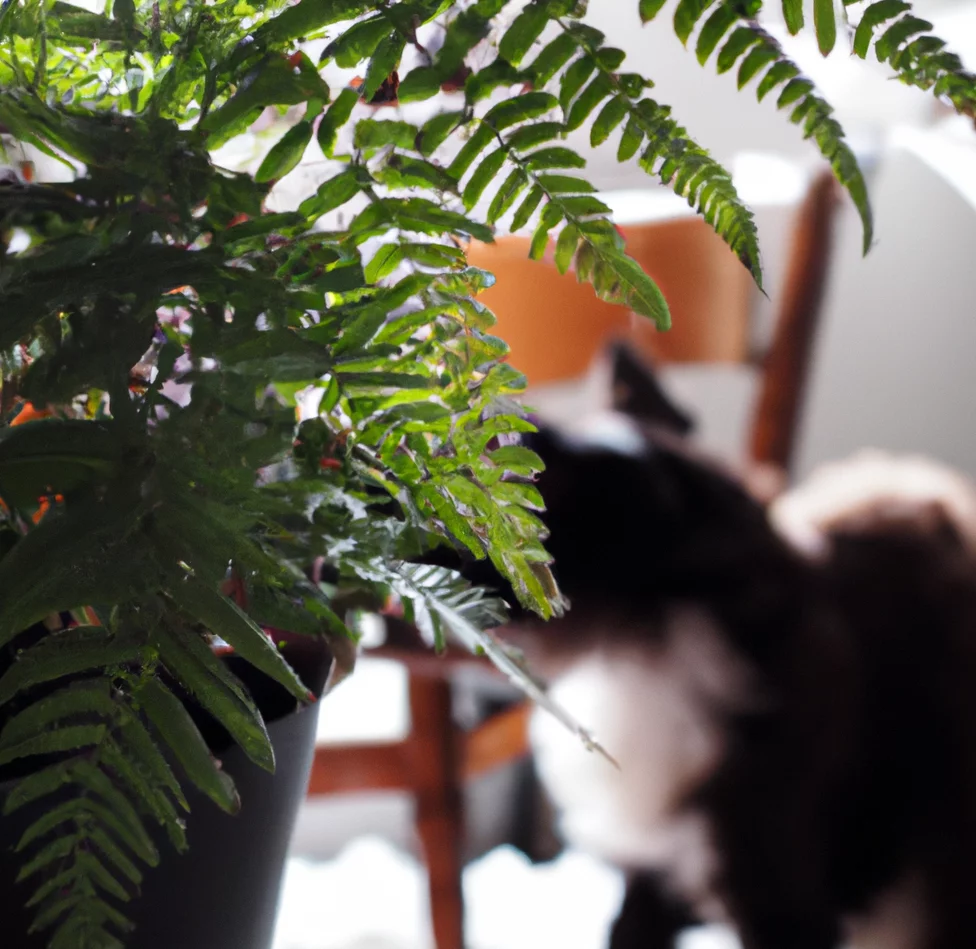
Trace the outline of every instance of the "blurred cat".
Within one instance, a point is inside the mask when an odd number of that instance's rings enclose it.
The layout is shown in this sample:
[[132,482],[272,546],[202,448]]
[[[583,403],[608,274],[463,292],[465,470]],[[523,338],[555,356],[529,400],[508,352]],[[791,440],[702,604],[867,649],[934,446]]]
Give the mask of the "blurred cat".
[[976,849],[976,491],[962,478],[926,461],[871,454],[834,466],[767,506],[744,486],[749,479],[700,454],[690,443],[691,419],[670,402],[651,372],[624,347],[613,351],[614,411],[565,434],[546,427],[525,439],[547,464],[538,484],[545,498],[555,576],[572,607],[564,618],[546,624],[518,607],[510,590],[484,561],[464,566],[471,579],[502,590],[514,609],[503,637],[521,647],[556,699],[593,731],[620,763],[620,771],[587,750],[546,713],[535,713],[530,734],[540,776],[559,813],[564,839],[628,871],[630,883],[611,937],[611,949],[672,949],[681,930],[704,920],[729,923],[747,949],[970,949],[976,945],[976,905],[970,873]]

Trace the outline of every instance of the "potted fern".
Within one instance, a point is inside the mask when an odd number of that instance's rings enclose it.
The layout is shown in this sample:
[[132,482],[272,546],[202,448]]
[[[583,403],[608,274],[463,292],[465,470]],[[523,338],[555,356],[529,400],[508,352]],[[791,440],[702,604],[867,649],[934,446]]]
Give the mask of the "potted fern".
[[[5,946],[266,946],[284,844],[254,852],[227,842],[259,840],[264,814],[277,814],[276,839],[286,841],[307,771],[315,717],[299,710],[350,669],[355,648],[349,617],[396,599],[437,648],[450,636],[484,650],[541,701],[546,700],[489,634],[504,606],[448,570],[414,565],[415,556],[440,543],[492,559],[527,605],[549,617],[560,601],[548,570],[539,493],[504,476],[538,471],[540,460],[510,437],[532,429],[514,400],[523,384],[477,295],[494,278],[466,264],[465,241],[490,241],[496,227],[534,227],[533,256],[541,256],[555,235],[555,261],[600,294],[668,328],[667,302],[626,252],[604,206],[576,171],[585,161],[559,142],[567,132],[588,125],[594,146],[616,137],[616,152],[689,199],[759,281],[758,235],[726,172],[647,93],[650,84],[584,20],[579,0],[445,2],[441,0],[305,0],[272,3],[117,0],[98,13],[59,0],[6,0],[0,7],[0,119],[9,161],[20,173],[0,183],[0,771],[4,793],[0,882],[6,895]],[[679,1],[673,28],[698,54],[769,94],[830,163],[862,215],[866,249],[872,229],[864,180],[829,107],[757,21],[761,3]],[[881,0],[861,7],[853,50],[888,61],[898,76],[974,114],[976,82],[905,4]],[[296,118],[253,175],[224,170],[210,157],[271,108]],[[268,194],[308,153],[325,162],[321,184],[292,212],[268,212]],[[198,890],[154,889],[146,866],[162,860],[174,880],[225,876],[232,883],[201,904]],[[62,183],[32,182],[23,147],[65,165]],[[814,24],[824,54],[837,43],[834,5],[816,0]],[[294,743],[284,782],[261,783],[277,752]],[[212,835],[206,796],[241,822]],[[395,114],[397,104],[428,101],[434,106],[419,126]],[[199,912],[179,939],[162,923],[184,915],[195,895]],[[321,76],[325,63],[361,74],[334,89]],[[782,0],[790,30],[804,27],[801,0]],[[262,874],[259,887],[237,873],[250,851]],[[639,0],[645,22],[660,13],[662,0]],[[303,722],[293,734],[268,735],[290,721]],[[327,38],[319,62],[307,52]]]

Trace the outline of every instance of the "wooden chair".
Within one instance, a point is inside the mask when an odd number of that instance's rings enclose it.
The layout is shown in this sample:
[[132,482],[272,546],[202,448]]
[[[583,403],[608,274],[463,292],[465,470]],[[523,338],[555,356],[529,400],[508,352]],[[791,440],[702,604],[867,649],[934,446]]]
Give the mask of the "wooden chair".
[[[527,238],[513,237],[469,249],[472,263],[494,271],[500,280],[482,297],[498,316],[498,334],[512,346],[511,363],[527,374],[530,385],[581,375],[606,341],[624,336],[650,352],[656,361],[744,362],[749,358],[749,276],[707,225],[696,217],[623,227],[629,251],[661,285],[674,315],[674,329],[661,335],[620,308],[602,303],[570,273],[561,277],[551,263],[527,261]],[[527,755],[528,704],[520,704],[495,716],[473,731],[460,734],[452,719],[452,673],[462,664],[485,662],[458,649],[438,657],[401,629],[399,640],[370,653],[402,661],[409,670],[410,732],[402,742],[317,748],[308,795],[390,790],[408,791],[416,801],[415,823],[428,871],[433,933],[437,949],[463,949],[462,846],[463,824],[462,789],[468,781]],[[827,172],[814,180],[798,213],[773,342],[756,367],[762,377],[751,432],[750,456],[754,462],[785,471],[791,459],[830,253],[832,220],[837,194],[833,177]]]

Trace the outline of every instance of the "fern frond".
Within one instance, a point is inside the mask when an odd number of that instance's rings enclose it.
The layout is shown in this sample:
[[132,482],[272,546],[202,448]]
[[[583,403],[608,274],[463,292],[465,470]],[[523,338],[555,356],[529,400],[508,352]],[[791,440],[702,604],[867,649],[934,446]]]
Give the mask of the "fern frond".
[[[778,41],[753,19],[760,5],[756,0],[719,0],[680,0],[674,16],[675,32],[686,43],[706,12],[712,11],[700,28],[696,44],[696,56],[703,65],[718,48],[716,63],[719,72],[729,71],[738,61],[738,85],[740,89],[762,72],[755,91],[759,102],[778,88],[777,108],[789,111],[790,122],[802,127],[804,138],[812,138],[855,204],[862,222],[864,253],[870,248],[873,237],[873,221],[865,182],[856,158],[845,139],[843,129],[833,116],[833,108],[815,92],[814,85],[784,53]],[[790,6],[789,23],[800,28],[795,9]]]
[[494,17],[504,8],[509,0],[479,0],[471,6],[458,12],[447,26],[442,44],[435,57],[428,57],[428,63],[414,69],[403,78],[399,88],[399,98],[404,102],[424,100],[436,94],[447,83],[465,72],[465,59],[468,53],[489,35]]
[[[0,763],[54,754],[58,759],[15,783],[4,803],[4,814],[28,808],[29,822],[15,849],[29,851],[18,879],[42,877],[30,903],[37,911],[32,931],[52,929],[51,945],[108,945],[130,926],[110,901],[128,902],[142,881],[142,866],[156,866],[160,855],[144,823],[147,819],[164,828],[178,850],[186,849],[185,831],[175,806],[188,806],[161,748],[178,761],[189,780],[226,810],[236,810],[239,802],[230,777],[221,771],[181,701],[150,670],[126,671],[115,665],[103,669],[84,663],[90,677],[48,693],[9,719],[0,736]],[[226,669],[216,670],[208,645],[180,627],[157,637],[161,657],[260,765],[274,765],[264,725],[243,686]],[[81,668],[76,660],[65,666],[44,643],[24,651],[0,682],[13,678],[18,684],[51,682],[65,669]],[[18,665],[33,671],[17,673]],[[54,806],[42,806],[51,797]]]
[[[37,909],[31,932],[53,929],[50,945],[113,945],[118,941],[114,933],[126,933],[131,927],[127,919],[109,901],[127,902],[143,878],[138,865],[156,866],[159,861],[158,851],[145,827],[139,807],[113,779],[111,769],[101,756],[122,720],[135,714],[104,670],[99,677],[77,682],[48,694],[11,718],[0,735],[0,761],[47,754],[61,754],[62,760],[30,774],[15,785],[5,801],[4,814],[31,806],[29,822],[15,848],[33,852],[21,868],[18,880],[43,877],[28,904]],[[54,806],[39,807],[47,796],[54,795]],[[31,675],[33,681],[47,681],[52,675]],[[26,659],[28,666],[37,656]]]
[[384,80],[397,69],[407,44],[416,47],[428,62],[403,77],[398,87],[398,99],[405,102],[422,100],[433,96],[462,67],[465,55],[488,35],[492,20],[508,0],[482,0],[456,16],[448,26],[442,46],[434,58],[418,42],[416,29],[452,7],[448,0],[407,0],[383,6],[372,15],[355,22],[326,47],[319,61],[323,63],[333,59],[340,67],[351,68],[364,61],[369,61],[363,86],[359,94],[367,101],[371,100]]
[[622,240],[610,220],[610,209],[593,195],[594,187],[583,178],[553,171],[562,168],[579,168],[580,160],[566,149],[555,146],[534,151],[526,150],[562,136],[565,125],[545,119],[558,106],[558,100],[548,93],[534,92],[500,101],[481,118],[474,119],[475,130],[447,169],[459,182],[467,178],[461,194],[467,207],[473,208],[507,163],[513,168],[491,200],[488,213],[496,218],[514,205],[517,197],[528,187],[530,192],[513,214],[512,228],[524,226],[545,201],[529,250],[534,258],[540,258],[548,245],[550,233],[561,224],[565,225],[557,244],[556,263],[564,273],[575,257],[577,278],[590,282],[601,299],[625,305],[664,328],[670,326],[670,315],[664,298],[657,286],[622,249]]
[[[588,747],[615,763],[600,743],[561,706],[553,700],[542,685],[532,678],[521,658],[485,629],[492,625],[494,606],[480,591],[469,589],[461,577],[446,568],[407,564],[398,567],[399,578],[394,582],[395,591],[413,607],[413,620],[432,633],[443,626],[463,645],[474,653],[488,655],[499,669],[526,691],[531,699],[558,719]],[[487,609],[490,613],[478,617]],[[480,623],[472,621],[480,618]]]
[[565,32],[542,51],[527,72],[538,82],[546,81],[556,64],[569,52],[566,61],[577,55],[561,76],[560,99],[568,131],[582,127],[600,107],[590,131],[591,146],[599,146],[626,120],[617,153],[618,161],[629,160],[640,151],[639,166],[683,197],[720,235],[762,288],[762,275],[757,231],[751,211],[740,200],[730,174],[671,117],[669,108],[642,94],[652,83],[636,73],[618,73],[624,59],[624,52],[604,45],[603,33],[585,25],[560,23]]
[[[948,100],[959,113],[976,119],[976,75],[965,69],[958,55],[949,51],[946,42],[930,33],[932,23],[914,15],[911,4],[905,0],[877,0],[863,7],[854,37],[853,50],[860,58],[866,59],[873,42],[876,59],[890,65],[901,82],[933,93]],[[853,0],[852,6],[861,6],[862,0]]]

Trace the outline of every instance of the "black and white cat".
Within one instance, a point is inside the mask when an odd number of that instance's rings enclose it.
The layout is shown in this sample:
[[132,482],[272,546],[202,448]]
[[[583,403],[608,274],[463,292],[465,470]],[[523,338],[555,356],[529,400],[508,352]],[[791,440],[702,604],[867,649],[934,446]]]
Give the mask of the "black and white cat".
[[[566,841],[629,871],[628,893],[611,938],[612,949],[670,949],[682,928],[707,920],[731,924],[747,949],[968,949],[976,947],[976,494],[966,480],[925,461],[869,454],[826,470],[766,508],[734,474],[696,452],[685,437],[692,424],[666,397],[655,380],[625,349],[615,352],[615,413],[573,437],[545,428],[527,439],[547,464],[538,484],[545,497],[554,572],[572,607],[563,619],[546,624],[517,609],[503,636],[521,647],[560,703],[591,729],[621,764],[618,771],[543,713],[535,713],[531,734],[539,774],[560,815]],[[471,578],[498,587],[499,579],[483,564],[470,564]]]

